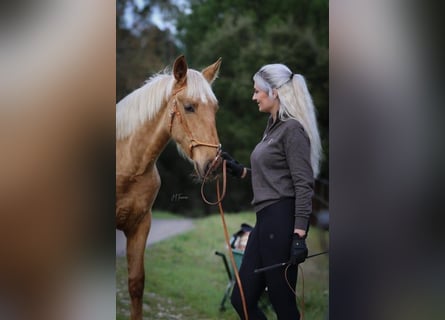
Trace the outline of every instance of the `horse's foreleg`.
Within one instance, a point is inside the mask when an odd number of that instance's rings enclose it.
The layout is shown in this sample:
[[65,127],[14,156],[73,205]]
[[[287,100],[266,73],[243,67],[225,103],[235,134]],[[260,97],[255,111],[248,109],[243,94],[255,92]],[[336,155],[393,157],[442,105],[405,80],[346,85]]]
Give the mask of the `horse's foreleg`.
[[148,235],[151,223],[151,214],[149,213],[144,218],[138,226],[132,233],[127,235],[127,250],[128,272],[128,287],[131,300],[131,320],[142,320],[142,307],[145,276],[144,265],[144,255],[147,237]]

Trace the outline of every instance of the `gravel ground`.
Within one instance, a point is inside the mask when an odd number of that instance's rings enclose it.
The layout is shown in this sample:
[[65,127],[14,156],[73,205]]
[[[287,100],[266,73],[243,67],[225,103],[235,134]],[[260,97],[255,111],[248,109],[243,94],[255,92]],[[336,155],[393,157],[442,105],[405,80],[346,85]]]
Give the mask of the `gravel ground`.
[[[194,227],[192,220],[188,219],[153,219],[150,232],[147,241],[146,245],[147,247],[155,243],[176,235],[183,233],[190,230]],[[126,240],[125,236],[122,231],[116,229],[116,256],[124,256],[126,252]]]

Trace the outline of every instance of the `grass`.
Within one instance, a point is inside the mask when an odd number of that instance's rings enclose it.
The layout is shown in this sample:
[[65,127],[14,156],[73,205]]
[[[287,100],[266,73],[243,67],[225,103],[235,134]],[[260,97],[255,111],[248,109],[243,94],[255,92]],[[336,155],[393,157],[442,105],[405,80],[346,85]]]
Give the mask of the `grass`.
[[[228,301],[226,303],[227,311],[219,312],[219,305],[224,294],[228,279],[221,257],[214,255],[215,250],[226,253],[221,218],[218,214],[208,217],[194,220],[195,228],[188,232],[153,245],[146,250],[145,261],[146,279],[144,297],[144,319],[189,319],[193,320],[222,319],[232,320],[239,319]],[[320,256],[306,261],[303,265],[304,277],[304,303],[305,320],[322,320],[326,318],[328,306],[328,256]],[[125,257],[117,257],[116,262],[116,320],[129,319],[129,297],[127,287],[127,267]],[[250,212],[236,214],[226,214],[226,220],[230,235],[238,230],[242,222],[254,225],[256,216]],[[319,231],[312,229],[308,238],[308,246],[311,252],[320,252]],[[296,293],[300,296],[302,291],[302,283],[300,275]],[[154,217],[161,217],[172,218],[169,213],[155,213]],[[269,310],[267,315],[269,319],[275,319],[273,312]]]

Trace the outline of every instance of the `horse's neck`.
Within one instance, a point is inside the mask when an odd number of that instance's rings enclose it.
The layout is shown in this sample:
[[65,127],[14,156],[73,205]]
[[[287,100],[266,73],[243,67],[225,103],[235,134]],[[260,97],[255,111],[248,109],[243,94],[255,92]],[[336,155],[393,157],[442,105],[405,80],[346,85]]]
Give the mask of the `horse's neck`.
[[134,134],[118,143],[117,148],[120,149],[117,154],[117,168],[118,174],[123,174],[129,176],[137,176],[143,174],[154,167],[157,159],[169,141],[170,137],[167,120],[168,114],[168,111],[165,104],[153,119],[146,121]]

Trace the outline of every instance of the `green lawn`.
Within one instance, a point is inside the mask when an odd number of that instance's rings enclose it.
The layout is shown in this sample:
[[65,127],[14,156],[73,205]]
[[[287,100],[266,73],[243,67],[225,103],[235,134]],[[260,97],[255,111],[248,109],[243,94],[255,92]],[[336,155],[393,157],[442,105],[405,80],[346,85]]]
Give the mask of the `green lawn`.
[[[216,250],[226,253],[221,218],[218,214],[208,217],[194,220],[195,228],[188,232],[154,245],[146,250],[145,261],[146,279],[144,297],[144,318],[149,319],[183,319],[187,320],[222,319],[238,319],[229,302],[226,303],[226,311],[220,313],[219,308],[228,280],[222,259],[214,254]],[[328,257],[324,255],[306,261],[303,265],[304,279],[304,304],[305,320],[321,320],[325,319],[328,307]],[[116,319],[128,319],[129,313],[129,298],[127,288],[127,269],[125,257],[118,257],[116,261]],[[238,230],[243,221],[252,225],[255,221],[255,215],[249,212],[236,214],[226,214],[226,220],[230,235]],[[320,252],[319,234],[318,230],[312,229],[308,238],[308,245],[310,253]],[[297,294],[301,297],[302,287],[302,282],[299,275],[299,283],[297,287]],[[166,213],[155,214],[156,217],[172,216]],[[268,319],[275,319],[274,315],[269,310]]]

